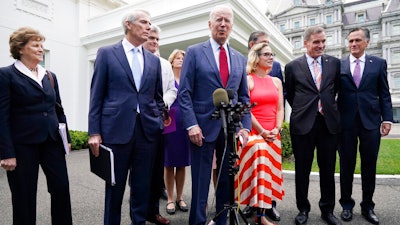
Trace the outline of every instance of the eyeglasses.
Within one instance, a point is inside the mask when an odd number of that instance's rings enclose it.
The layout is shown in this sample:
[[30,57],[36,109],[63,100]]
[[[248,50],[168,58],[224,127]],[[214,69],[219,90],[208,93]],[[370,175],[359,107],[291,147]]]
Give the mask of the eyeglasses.
[[259,56],[263,55],[264,56],[270,58],[274,57],[275,55],[275,54],[270,52],[266,52],[264,53],[260,53]]

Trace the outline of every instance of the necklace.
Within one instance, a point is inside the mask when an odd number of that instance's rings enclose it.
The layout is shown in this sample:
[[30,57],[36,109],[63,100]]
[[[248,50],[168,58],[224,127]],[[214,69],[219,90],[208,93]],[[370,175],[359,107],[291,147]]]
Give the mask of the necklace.
[[32,69],[29,68],[30,71],[33,72],[37,72],[38,70],[38,68],[36,67]]

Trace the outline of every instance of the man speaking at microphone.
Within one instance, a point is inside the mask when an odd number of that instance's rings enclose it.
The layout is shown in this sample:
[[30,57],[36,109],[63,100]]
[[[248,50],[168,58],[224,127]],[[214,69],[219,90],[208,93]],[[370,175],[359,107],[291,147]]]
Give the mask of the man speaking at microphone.
[[[191,46],[187,49],[181,72],[181,80],[178,97],[183,118],[183,125],[187,129],[191,143],[191,151],[192,199],[190,211],[189,224],[205,224],[207,220],[206,215],[206,209],[212,169],[213,150],[216,149],[217,163],[217,171],[222,167],[216,192],[216,212],[220,212],[229,201],[231,196],[229,196],[230,190],[228,170],[228,153],[222,160],[225,144],[224,131],[221,120],[212,120],[212,115],[216,108],[213,103],[213,92],[219,88],[231,89],[236,92],[233,104],[240,102],[245,103],[249,102],[245,68],[246,64],[245,59],[240,53],[229,46],[227,40],[232,30],[233,20],[233,11],[229,6],[219,6],[213,7],[208,21],[208,25],[211,32],[211,38],[205,42]],[[251,127],[251,121],[250,114],[243,114],[242,123],[244,128],[237,131],[237,135],[242,136],[244,146],[247,142],[248,132]],[[216,224],[226,224],[226,212],[217,219]],[[228,142],[227,152],[230,151]]]

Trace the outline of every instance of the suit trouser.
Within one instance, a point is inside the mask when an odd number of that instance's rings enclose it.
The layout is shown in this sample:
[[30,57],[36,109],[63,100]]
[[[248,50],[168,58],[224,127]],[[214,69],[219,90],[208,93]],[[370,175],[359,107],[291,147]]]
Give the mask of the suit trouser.
[[154,167],[152,176],[151,187],[151,192],[149,208],[147,214],[147,219],[152,219],[155,215],[160,214],[159,211],[159,200],[162,194],[164,186],[164,181],[163,177],[164,173],[164,137],[163,135],[159,144],[157,154],[156,152]]
[[[206,212],[209,190],[212,168],[212,164],[214,149],[216,149],[217,165],[217,170],[218,172],[222,164],[222,170],[218,181],[216,193],[216,211],[217,213],[224,210],[224,204],[229,203],[229,195],[231,187],[229,185],[229,177],[228,173],[229,165],[228,159],[229,153],[229,148],[227,148],[224,160],[225,161],[221,164],[224,151],[224,140],[223,131],[221,130],[220,134],[216,141],[211,143],[203,142],[203,147],[198,147],[192,143],[190,144],[191,152],[191,164],[192,186],[192,198],[190,210],[189,223],[191,225],[203,225],[207,222]],[[215,224],[226,225],[227,210],[224,211],[216,222]]]
[[314,156],[314,150],[316,147],[317,162],[319,167],[320,187],[321,197],[319,201],[319,206],[322,213],[333,212],[335,201],[335,184],[334,177],[336,158],[336,154],[338,143],[338,134],[331,134],[328,130],[323,116],[317,115],[313,126],[311,130],[308,134],[302,135],[291,134],[292,145],[295,158],[295,173],[296,195],[297,208],[301,211],[309,212],[311,208],[308,198],[309,184],[309,177]]
[[146,138],[143,131],[143,127],[139,116],[137,116],[136,123],[133,136],[129,143],[125,144],[109,144],[105,143],[103,144],[113,149],[115,164],[114,162],[115,178],[116,184],[112,186],[106,183],[105,194],[104,225],[119,225],[121,221],[121,209],[126,183],[128,172],[130,169],[130,184],[131,188],[130,193],[130,216],[133,224],[145,224],[150,195],[150,186],[155,154],[157,150],[157,142],[149,142]]
[[357,146],[359,142],[359,149],[361,161],[362,196],[361,209],[366,210],[373,209],[375,205],[372,199],[375,189],[376,167],[381,137],[379,126],[375,129],[371,130],[367,130],[363,128],[359,114],[357,113],[354,123],[349,129],[343,129],[341,137],[341,144],[339,148],[340,162],[340,169],[341,167],[340,175],[341,197],[339,201],[344,209],[352,209],[356,203],[352,197],[352,188],[357,155]]
[[10,189],[12,194],[13,214],[13,225],[36,225],[36,211],[37,189],[39,164],[41,167],[46,177],[48,190],[51,196],[51,216],[53,225],[68,225],[72,224],[71,207],[68,177],[64,150],[61,143],[53,141],[49,136],[45,142],[38,144],[33,144],[15,145],[16,156],[17,162],[17,166],[15,170],[7,173]]

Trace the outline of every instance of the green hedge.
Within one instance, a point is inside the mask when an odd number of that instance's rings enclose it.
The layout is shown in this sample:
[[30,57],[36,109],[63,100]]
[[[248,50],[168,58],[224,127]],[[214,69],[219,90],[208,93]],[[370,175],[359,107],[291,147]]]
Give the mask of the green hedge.
[[69,130],[71,138],[71,146],[72,150],[75,150],[86,149],[89,147],[88,142],[89,137],[87,132],[81,131]]
[[282,149],[282,157],[285,158],[289,157],[291,156],[293,152],[291,142],[289,126],[289,123],[285,122],[282,125],[281,137]]
[[[88,133],[83,131],[70,130],[72,150],[88,149],[88,142],[89,136],[88,138]],[[289,123],[285,122],[284,122],[282,126],[281,136],[282,150],[282,157],[286,158],[292,155],[292,147],[291,143],[289,127]]]

